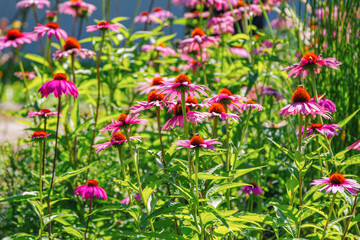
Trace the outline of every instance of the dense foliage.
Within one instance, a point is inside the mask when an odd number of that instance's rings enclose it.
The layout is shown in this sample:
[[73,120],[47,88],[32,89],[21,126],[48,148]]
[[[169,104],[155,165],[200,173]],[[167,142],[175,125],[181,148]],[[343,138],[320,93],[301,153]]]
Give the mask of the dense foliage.
[[[17,139],[17,143],[0,142],[0,236],[6,239],[226,239],[360,239],[357,192],[359,188],[359,119],[359,23],[360,10],[358,1],[296,1],[172,0],[176,4],[188,8],[184,16],[174,16],[170,11],[153,6],[155,1],[148,1],[150,11],[140,13],[138,6],[133,18],[109,16],[115,1],[103,0],[100,9],[81,0],[51,3],[56,11],[46,11],[46,22],[38,22],[37,16],[50,6],[49,0],[20,0],[16,6],[20,9],[32,9],[38,23],[30,34],[22,31],[23,23],[12,23],[1,28],[0,46],[1,100],[22,103],[21,111],[6,112],[28,126],[25,130],[29,137]],[[74,39],[75,27],[72,34],[64,32],[56,14],[86,23],[87,37]],[[35,42],[42,46],[42,53],[34,54],[23,51],[22,46]],[[170,33],[174,25],[185,25],[186,34]],[[103,20],[90,18],[93,11],[102,11]],[[264,21],[264,28],[254,24],[257,20]],[[267,14],[277,16],[271,22]]]

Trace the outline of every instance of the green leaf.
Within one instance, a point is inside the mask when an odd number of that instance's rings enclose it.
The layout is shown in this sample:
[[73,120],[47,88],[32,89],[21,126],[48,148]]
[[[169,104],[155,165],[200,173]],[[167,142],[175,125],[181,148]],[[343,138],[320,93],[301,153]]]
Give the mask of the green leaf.
[[213,195],[218,192],[233,188],[236,188],[245,186],[249,186],[249,184],[241,183],[224,183],[226,184],[216,185],[215,185],[208,190],[206,194],[206,197],[209,197]]
[[287,149],[281,146],[274,141],[270,138],[267,139],[269,140],[284,153],[289,156],[292,160],[295,160],[295,158],[294,154]]
[[337,124],[338,125],[342,128],[360,111],[360,108],[354,112],[349,116]]
[[144,188],[142,193],[145,201],[147,203],[149,199],[149,198],[154,191],[163,181],[164,180],[160,180],[153,182],[148,185]]
[[54,181],[54,185],[60,182],[64,181],[81,173],[86,171],[89,168],[98,163],[96,162],[93,163],[85,167],[75,171],[68,172],[64,174],[59,177]]
[[139,188],[137,187],[132,183],[128,181],[118,180],[114,180],[114,182],[118,183],[123,186],[127,188],[129,188],[138,193],[139,193]]
[[69,226],[65,227],[63,230],[63,232],[66,232],[68,234],[72,235],[72,236],[80,239],[84,239],[84,237],[81,231],[80,231],[73,227]]
[[240,169],[233,171],[230,172],[230,176],[234,177],[233,178],[232,181],[233,181],[239,177],[255,170],[261,169],[262,168],[267,167],[266,165],[264,166],[254,167],[252,168]]
[[130,18],[127,17],[118,17],[114,18],[110,21],[113,23],[115,23],[127,20]]
[[144,215],[145,217],[141,219],[140,226],[144,227],[148,220],[156,217],[160,217],[162,215],[172,212],[176,209],[182,206],[184,206],[179,202],[167,201],[159,208],[152,212],[149,216],[145,215]]
[[[198,177],[199,179],[214,180],[226,179],[229,177],[223,176],[219,176],[211,174],[203,173],[198,173]],[[195,179],[195,177],[193,174],[192,179]]]
[[175,34],[164,36],[156,40],[156,41],[155,45],[157,46],[175,37],[177,35],[175,32]]
[[39,63],[43,65],[47,65],[47,63],[46,59],[40,56],[32,54],[27,53],[25,54],[21,54],[25,57],[24,58],[31,60],[31,61]]
[[0,199],[0,202],[9,202],[20,201],[30,199],[36,198],[38,194],[38,192],[37,191],[34,191],[30,192],[24,192],[20,194],[12,196],[5,198]]
[[295,162],[299,171],[303,169],[305,165],[306,161],[305,163],[305,159],[302,155],[297,149],[295,152]]
[[71,217],[76,217],[72,214],[56,213],[57,214],[53,214],[49,216],[50,215],[45,216],[43,220],[44,220],[44,225],[46,225],[54,220],[58,219],[56,218]]
[[232,232],[232,231],[229,225],[226,220],[213,206],[209,205],[203,208],[200,209],[206,212],[211,212],[220,222]]
[[148,238],[146,239],[152,238],[156,238],[170,240],[185,240],[185,238],[175,233],[170,232],[152,233],[141,233],[127,232],[123,232],[118,235],[118,236],[125,237],[121,239],[123,239],[127,238],[132,239],[137,239]]

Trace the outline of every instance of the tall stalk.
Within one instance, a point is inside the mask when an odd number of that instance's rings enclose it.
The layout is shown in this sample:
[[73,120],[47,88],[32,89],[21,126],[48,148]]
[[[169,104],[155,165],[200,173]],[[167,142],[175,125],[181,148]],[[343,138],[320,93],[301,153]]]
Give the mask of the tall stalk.
[[[48,215],[52,214],[51,213],[51,195],[53,190],[53,186],[55,173],[56,166],[57,150],[58,140],[59,124],[59,120],[61,109],[61,97],[59,94],[58,99],[58,106],[57,113],[58,111],[56,128],[55,141],[54,156],[53,163],[52,174],[50,187],[48,197]],[[51,234],[51,222],[49,222],[48,225],[48,230],[50,236]]]
[[[142,188],[140,175],[137,162],[133,150],[128,131],[125,128],[125,131],[124,131],[128,144],[130,152],[132,156],[133,164],[135,168],[136,175],[138,183],[139,190],[139,194],[142,200],[148,216],[150,215],[150,212],[147,206],[146,200],[145,199],[143,195],[143,190]],[[152,232],[156,232],[155,231],[152,220],[150,218],[150,223],[152,231]]]
[[87,239],[87,238],[86,234],[87,236],[88,226],[90,221],[92,206],[93,202],[93,198],[90,198],[89,209],[88,217],[86,227],[85,233],[84,234],[84,238]]
[[[96,68],[97,72],[97,104],[96,108],[95,117],[94,129],[93,133],[90,147],[90,151],[87,164],[90,165],[91,161],[92,153],[93,151],[92,146],[93,146],[96,133],[96,129],[97,125],[99,108],[100,102],[100,90],[101,86],[100,69],[100,60],[103,46],[105,38],[105,32],[101,30],[102,36],[98,53],[97,60]],[[89,170],[88,172],[87,170],[87,176],[88,174]]]

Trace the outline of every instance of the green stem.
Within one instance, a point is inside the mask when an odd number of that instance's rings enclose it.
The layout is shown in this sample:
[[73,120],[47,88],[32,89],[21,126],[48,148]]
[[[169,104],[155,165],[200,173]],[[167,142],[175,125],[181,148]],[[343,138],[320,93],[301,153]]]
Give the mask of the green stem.
[[[195,161],[195,197],[196,197],[194,213],[195,213],[194,216],[196,228],[198,231],[198,224],[197,219],[198,215],[199,203],[199,192],[198,181],[198,177],[199,159],[199,148],[196,148],[195,151],[196,156]],[[200,232],[202,232],[202,227],[200,226],[201,227]],[[201,240],[201,237],[200,238]]]
[[[39,163],[39,198],[41,206],[42,206],[43,202],[43,198],[42,181],[42,165],[43,143],[44,139],[43,141],[39,142],[39,156],[40,154]],[[40,210],[40,224],[39,235],[39,239],[42,239],[43,227],[44,229],[43,222],[43,212],[41,208]]]
[[[230,170],[230,143],[230,138],[229,133],[230,135],[229,128],[229,119],[226,119],[226,149],[227,147],[226,156],[226,172],[229,172]],[[226,197],[227,207],[229,211],[231,209],[230,196],[230,191],[229,188],[226,192]]]
[[[300,154],[301,154],[302,130],[303,115],[301,113],[299,116],[299,126],[298,143],[298,150]],[[299,211],[302,211],[302,169],[298,169],[299,173]],[[301,230],[301,214],[298,223],[299,221],[298,232],[298,236],[296,237],[300,238]]]
[[[132,156],[133,164],[135,168],[136,175],[138,183],[139,191],[139,195],[140,195],[147,213],[148,217],[150,214],[149,209],[148,209],[146,200],[145,199],[143,195],[143,191],[141,183],[141,180],[137,163],[135,157],[135,155],[133,151],[132,145],[130,141],[129,133],[128,132],[126,128],[124,132],[128,143],[128,144],[130,152]],[[152,232],[156,232],[155,231],[152,220],[150,218],[150,221]]]
[[246,118],[245,126],[243,128],[242,135],[241,135],[239,147],[237,152],[236,157],[239,155],[241,149],[242,143],[245,137],[246,131],[249,124],[250,116],[252,115],[250,115],[252,110],[250,107],[248,110],[247,120]]
[[88,217],[87,221],[86,228],[84,235],[84,238],[87,239],[87,238],[86,234],[87,236],[88,226],[90,221],[91,213],[92,208],[93,198],[90,198],[89,210]]
[[49,68],[51,75],[55,75],[53,73],[53,69],[51,63],[51,49],[52,37],[50,37],[46,42],[47,44],[46,49],[47,47],[46,53],[46,57],[49,67]]
[[[321,156],[320,151],[318,151],[318,155],[320,167],[322,177],[323,177],[325,176],[323,172],[323,168]],[[318,150],[319,148],[319,141],[318,137],[320,136],[316,136],[317,148]]]
[[75,66],[74,68],[75,60],[75,56],[73,53],[71,56],[71,65],[72,79],[73,83],[76,84],[75,71]]
[[[57,113],[58,111],[56,129],[55,140],[54,157],[53,161],[53,165],[51,181],[48,197],[48,215],[52,214],[51,213],[51,196],[53,188],[54,179],[55,175],[56,164],[57,152],[58,139],[59,125],[59,119],[61,111],[61,97],[59,94],[58,99],[58,106]],[[51,222],[49,222],[48,225],[48,230],[50,237],[51,235]]]
[[[120,160],[123,176],[124,181],[128,180],[127,179],[126,169],[124,168],[126,168],[124,163],[122,149],[122,145],[118,146],[118,152]],[[132,203],[132,202],[130,189],[129,191],[128,189],[128,194],[130,201],[130,207]],[[130,181],[130,178],[129,179]]]
[[217,127],[219,119],[220,118],[216,117],[214,119],[214,123],[212,137],[214,139],[216,137]]
[[333,212],[335,200],[336,198],[337,192],[334,194],[333,195],[331,203],[329,212],[327,220],[324,228],[324,232],[326,232],[328,225],[330,221],[332,212]]
[[25,97],[29,104],[31,101],[29,95],[29,91],[26,75],[24,69],[23,64],[20,57],[19,49],[17,48],[15,48],[15,53],[18,60],[20,69],[23,77],[23,79],[25,86],[26,90],[25,95]]
[[[92,147],[94,143],[96,133],[96,129],[97,125],[99,108],[100,102],[100,90],[101,86],[100,69],[100,60],[103,46],[105,38],[105,33],[104,31],[100,31],[102,32],[102,36],[101,40],[98,54],[97,59],[96,69],[97,71],[97,102],[95,116],[94,130],[93,133],[90,147],[90,151],[87,164],[90,165],[91,161],[92,153],[93,152]],[[87,175],[88,175],[89,170],[88,168]]]
[[184,138],[187,139],[188,137],[188,128],[186,112],[186,106],[185,91],[183,90],[181,90],[181,96],[182,112],[184,124]]
[[346,236],[346,234],[348,230],[352,216],[355,216],[355,210],[358,196],[357,194],[354,200],[354,203],[352,207],[351,211],[349,215],[350,217],[348,218],[344,233],[342,236],[341,240],[344,240]]

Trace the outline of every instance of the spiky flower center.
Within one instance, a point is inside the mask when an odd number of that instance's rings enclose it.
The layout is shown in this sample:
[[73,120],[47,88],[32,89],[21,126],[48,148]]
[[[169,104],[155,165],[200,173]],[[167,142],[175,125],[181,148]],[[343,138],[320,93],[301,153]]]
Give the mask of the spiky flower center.
[[196,98],[194,96],[193,98],[189,96],[188,96],[186,100],[186,103],[194,104],[198,104],[198,102]]
[[302,59],[306,59],[310,61],[310,62],[314,62],[316,61],[318,57],[315,53],[311,52],[309,52],[305,53],[302,57]]
[[253,100],[249,100],[245,102],[248,104],[253,104],[257,103]]
[[319,123],[313,123],[315,124],[312,124],[311,123],[310,128],[314,129],[315,128],[322,128],[323,124]]
[[126,140],[126,137],[119,131],[118,131],[111,136],[111,140],[112,142],[115,141],[119,141]]
[[162,85],[164,84],[164,81],[162,77],[156,77],[152,80],[151,85],[151,86]]
[[224,87],[225,88],[223,88],[219,91],[218,95],[223,94],[225,94],[229,96],[232,96],[232,94],[230,90]]
[[239,0],[238,2],[237,0],[237,5],[236,6],[237,8],[245,6],[249,6],[248,5],[246,2],[245,4],[243,0]]
[[151,91],[148,95],[147,100],[149,103],[155,101],[162,101],[165,97],[165,95],[160,93],[160,91],[156,90]]
[[310,96],[308,92],[301,86],[299,86],[294,92],[293,96],[292,97],[292,101],[293,103],[306,102],[310,102],[311,97]]
[[45,26],[53,29],[58,29],[59,27],[60,26],[56,23],[52,22],[48,22]]
[[191,84],[191,82],[190,78],[186,75],[182,73],[180,73],[176,78],[174,82],[177,83],[183,83],[188,82],[186,83]]
[[213,113],[221,114],[222,113],[226,113],[226,110],[224,106],[222,105],[224,104],[219,103],[215,103],[213,104],[209,107],[209,108],[208,112]]
[[205,32],[200,28],[198,27],[194,29],[191,35],[191,38],[194,38],[195,36],[199,36],[201,37],[206,35]]
[[21,37],[22,35],[21,31],[17,29],[12,29],[7,32],[7,36],[8,40],[14,40]]
[[161,7],[157,7],[153,9],[153,12],[159,12],[163,10]]
[[[321,94],[318,94],[318,99],[325,99],[325,95]],[[313,97],[314,99],[316,98],[314,97]]]
[[41,130],[37,131],[36,131],[31,135],[34,137],[45,137],[47,133],[45,132],[47,131]]
[[90,186],[98,186],[98,182],[95,180],[88,180],[87,185]]
[[242,49],[244,48],[241,46],[233,46],[233,48]]
[[200,62],[196,60],[195,60],[191,62],[192,65],[196,65]]
[[330,177],[329,179],[332,184],[343,184],[345,181],[345,176],[344,178],[343,174],[339,173],[333,173]]
[[125,122],[125,118],[126,119],[128,115],[124,113],[120,114],[120,115],[117,120],[121,122]]
[[73,37],[68,37],[65,41],[63,48],[63,50],[67,50],[74,49],[79,49],[81,48],[81,44]]
[[204,140],[203,139],[199,134],[195,134],[190,140],[190,144],[195,146],[199,146],[200,144],[204,144]]
[[148,11],[144,11],[139,14],[142,16],[148,16],[149,14],[149,12]]
[[[178,103],[174,108],[173,112],[174,116],[178,116],[183,115],[182,112],[182,108],[181,103]],[[187,105],[186,107],[186,112],[189,112],[190,110],[190,109]]]
[[67,76],[63,73],[56,73],[53,77],[54,80],[67,80]]
[[42,114],[50,113],[51,111],[47,109],[41,109],[40,112]]
[[196,10],[197,11],[193,11],[192,14],[196,15],[200,15],[200,11]]
[[254,188],[258,186],[255,182],[251,182],[248,184],[250,184],[252,188]]
[[109,22],[105,21],[101,21],[96,24],[99,26],[105,26],[109,24]]

